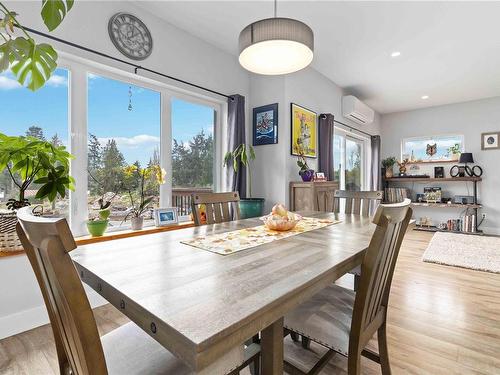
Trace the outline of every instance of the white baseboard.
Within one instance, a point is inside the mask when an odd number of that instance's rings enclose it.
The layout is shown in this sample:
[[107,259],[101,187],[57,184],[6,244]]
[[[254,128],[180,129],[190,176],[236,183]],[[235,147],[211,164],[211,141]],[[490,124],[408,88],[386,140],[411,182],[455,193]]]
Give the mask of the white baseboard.
[[[6,316],[0,317],[0,339],[2,339],[34,328],[50,323],[45,305],[41,305],[36,307],[11,314]],[[93,309],[108,302],[95,292],[86,287],[88,299]]]

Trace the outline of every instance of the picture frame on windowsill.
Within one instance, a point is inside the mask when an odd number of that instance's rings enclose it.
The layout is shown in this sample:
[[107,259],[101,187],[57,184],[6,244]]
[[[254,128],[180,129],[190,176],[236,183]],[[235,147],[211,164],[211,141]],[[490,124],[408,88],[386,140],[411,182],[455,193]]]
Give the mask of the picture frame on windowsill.
[[177,208],[170,207],[172,208],[159,208],[154,210],[154,214],[155,224],[156,227],[161,227],[165,226],[174,225],[178,223],[178,221]]

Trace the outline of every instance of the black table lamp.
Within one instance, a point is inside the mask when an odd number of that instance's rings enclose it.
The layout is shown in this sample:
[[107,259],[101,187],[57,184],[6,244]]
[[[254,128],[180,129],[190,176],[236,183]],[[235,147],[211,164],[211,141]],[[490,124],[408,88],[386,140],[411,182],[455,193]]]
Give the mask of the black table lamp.
[[473,154],[471,153],[461,153],[459,161],[460,164],[474,163]]

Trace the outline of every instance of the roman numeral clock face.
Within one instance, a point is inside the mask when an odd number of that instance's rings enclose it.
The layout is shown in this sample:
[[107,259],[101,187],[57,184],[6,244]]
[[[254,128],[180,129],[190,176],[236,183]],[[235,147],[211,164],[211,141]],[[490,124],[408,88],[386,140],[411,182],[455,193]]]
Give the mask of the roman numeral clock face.
[[143,22],[136,17],[132,15],[124,13],[118,13],[109,20],[108,27],[108,31],[111,39],[116,48],[123,54],[128,57],[135,60],[142,60],[148,57],[152,53],[153,41],[150,32]]

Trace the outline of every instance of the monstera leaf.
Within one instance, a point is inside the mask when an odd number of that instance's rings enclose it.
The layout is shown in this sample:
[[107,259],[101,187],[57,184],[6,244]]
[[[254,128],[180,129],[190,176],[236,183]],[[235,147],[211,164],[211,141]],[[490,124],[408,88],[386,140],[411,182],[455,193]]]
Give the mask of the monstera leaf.
[[23,37],[19,37],[14,40],[15,48],[20,57],[13,59],[11,69],[20,84],[24,86],[26,82],[29,89],[35,91],[43,86],[57,66],[57,53],[50,45],[43,43],[37,45],[33,39],[27,39]]
[[19,57],[19,55],[17,52],[16,45],[14,40],[9,40],[4,43],[5,44],[0,45],[0,73],[8,69],[10,64],[14,59],[16,56]]
[[57,28],[67,14],[71,9],[74,3],[74,0],[65,0],[67,1],[59,0],[43,0],[42,3],[41,15],[43,20],[50,32]]

